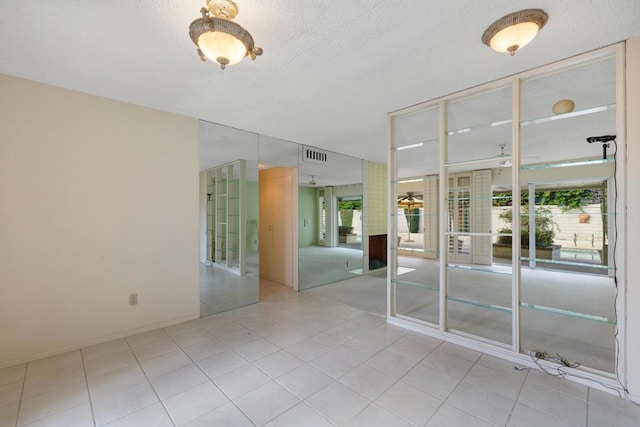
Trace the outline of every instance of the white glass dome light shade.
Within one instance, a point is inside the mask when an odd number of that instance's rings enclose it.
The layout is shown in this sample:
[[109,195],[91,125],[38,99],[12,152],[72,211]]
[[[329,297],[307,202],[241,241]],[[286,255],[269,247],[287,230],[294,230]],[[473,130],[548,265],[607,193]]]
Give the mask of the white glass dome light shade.
[[[219,64],[223,70],[228,65],[238,64],[247,55],[252,60],[263,54],[263,49],[255,46],[254,41],[250,33],[237,23],[223,17],[212,16],[210,11],[204,7],[200,10],[202,17],[194,20],[189,27],[189,37],[198,48],[197,52],[202,61],[210,60]],[[222,16],[234,16],[238,9],[231,0],[211,0],[207,3],[214,9],[215,14]],[[228,10],[223,7],[229,6]]]
[[485,31],[482,36],[482,42],[497,52],[509,53],[513,56],[517,50],[531,42],[538,32],[546,23],[548,19],[548,15],[541,9],[525,9],[504,16],[491,24]]
[[493,50],[504,53],[511,53],[525,46],[533,40],[539,30],[539,24],[532,22],[523,22],[505,28],[495,34],[490,41],[490,45]]
[[215,62],[221,63],[217,58],[226,58],[229,62],[225,65],[232,65],[240,62],[247,54],[247,49],[243,42],[231,35],[220,31],[206,31],[199,36],[197,44],[206,57]]

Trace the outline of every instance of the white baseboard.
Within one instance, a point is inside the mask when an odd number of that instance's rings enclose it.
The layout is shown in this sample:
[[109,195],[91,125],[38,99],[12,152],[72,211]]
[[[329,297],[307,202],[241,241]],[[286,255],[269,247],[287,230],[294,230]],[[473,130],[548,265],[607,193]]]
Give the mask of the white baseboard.
[[200,318],[200,312],[190,315],[166,321],[155,323],[132,329],[126,330],[78,343],[56,348],[48,351],[34,353],[19,357],[0,361],[0,369],[6,367],[12,366],[45,358],[77,350],[94,345],[152,330]]
[[[535,361],[525,354],[516,353],[508,348],[502,348],[493,344],[480,342],[474,339],[446,332],[442,332],[431,327],[396,317],[387,317],[387,323],[442,340],[509,361],[526,368],[541,370],[540,366],[551,370],[557,368],[557,365],[543,360]],[[611,394],[623,396],[639,403],[640,399],[631,395],[625,396],[624,389],[613,376],[606,376],[595,372],[569,368],[562,369],[567,373],[565,379]]]

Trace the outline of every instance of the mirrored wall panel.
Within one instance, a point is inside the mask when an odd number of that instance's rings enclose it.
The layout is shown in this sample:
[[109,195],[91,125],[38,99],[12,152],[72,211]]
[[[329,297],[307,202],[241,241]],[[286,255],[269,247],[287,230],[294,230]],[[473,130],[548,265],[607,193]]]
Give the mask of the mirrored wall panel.
[[295,240],[295,216],[297,193],[298,144],[274,138],[265,137],[261,135],[259,139],[260,177],[260,189],[259,193],[260,213],[259,235],[260,239],[260,278],[295,288],[297,276],[297,244]]
[[298,289],[303,290],[360,276],[364,273],[363,236],[363,160],[301,144],[298,148],[298,273]]
[[[259,135],[260,181],[261,185],[260,194],[261,277],[291,286],[296,279],[299,291],[360,276],[364,272],[363,251],[364,237],[363,216],[363,160],[276,138]],[[297,225],[290,214],[297,209]],[[292,240],[297,234],[297,241]]]
[[201,197],[206,203],[206,228],[203,232],[203,236],[206,240],[206,255],[200,269],[201,277],[201,317],[258,302],[259,296],[258,257],[258,136],[252,133],[206,122],[200,122],[200,142],[201,179],[206,180],[206,185],[200,185],[204,192]]

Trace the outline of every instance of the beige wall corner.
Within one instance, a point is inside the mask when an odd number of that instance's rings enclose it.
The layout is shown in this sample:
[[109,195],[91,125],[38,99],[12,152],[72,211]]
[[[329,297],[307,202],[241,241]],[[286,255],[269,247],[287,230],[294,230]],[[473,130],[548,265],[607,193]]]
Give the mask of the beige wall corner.
[[[197,120],[12,77],[0,75],[0,264],[0,367],[53,354],[138,331],[199,316],[198,227],[198,127]],[[129,294],[138,293],[138,305],[129,306]]]

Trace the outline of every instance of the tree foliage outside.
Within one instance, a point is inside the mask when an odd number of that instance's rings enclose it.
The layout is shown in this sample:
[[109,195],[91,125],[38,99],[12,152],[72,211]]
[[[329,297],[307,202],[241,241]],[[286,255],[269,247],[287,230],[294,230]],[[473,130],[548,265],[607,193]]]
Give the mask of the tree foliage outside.
[[[584,212],[584,206],[588,204],[598,204],[602,203],[603,197],[603,189],[577,189],[575,190],[549,191],[539,191],[535,193],[535,204],[538,206],[558,206],[563,213],[575,209]],[[512,192],[493,193],[493,207],[512,206]],[[529,205],[529,196],[528,192],[521,192],[521,205]]]
[[338,228],[338,234],[342,236],[352,234],[354,227],[350,226],[348,226],[340,225]]
[[[338,204],[338,208],[341,222],[341,227],[346,227],[351,228],[351,232],[354,229],[351,227],[353,219],[353,211],[362,211],[362,202],[359,200],[339,200]],[[343,235],[340,231],[339,229],[339,234]],[[351,234],[349,232],[344,234]]]
[[358,211],[362,210],[362,202],[359,200],[340,200],[338,204],[338,208],[340,211],[345,210],[358,210]]
[[404,208],[404,214],[408,225],[409,233],[418,233],[420,232],[419,228],[420,222],[419,208],[413,208],[410,213],[408,208]]
[[[537,207],[535,210],[535,240],[537,246],[552,246],[555,237],[556,231],[560,231],[557,224],[552,219],[551,209],[544,207]],[[529,224],[528,205],[524,205],[522,208],[523,215],[521,217],[521,245],[525,247],[529,247]],[[505,210],[498,217],[510,226],[497,231],[502,234],[512,234],[512,223],[513,219],[511,210]],[[504,244],[512,244],[512,236],[500,236],[497,243]]]

